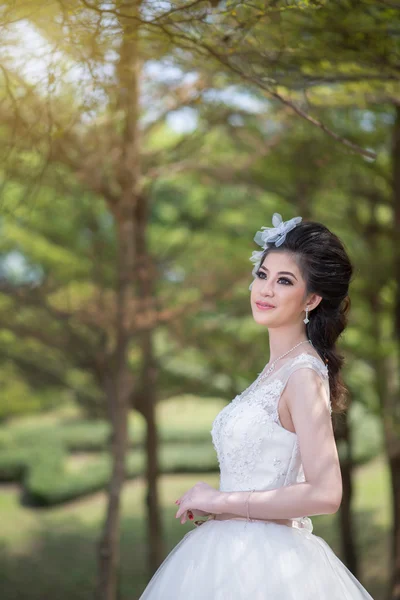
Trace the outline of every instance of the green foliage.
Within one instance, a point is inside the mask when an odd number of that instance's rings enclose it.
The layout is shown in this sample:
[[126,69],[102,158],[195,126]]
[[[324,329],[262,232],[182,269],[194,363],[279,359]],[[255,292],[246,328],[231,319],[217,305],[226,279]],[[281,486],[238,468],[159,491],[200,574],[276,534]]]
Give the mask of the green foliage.
[[82,421],[82,422],[67,424],[64,426],[58,426],[59,432],[59,437],[69,452],[95,452],[104,451],[108,446],[108,442],[110,434],[110,424],[105,421]]
[[[36,392],[31,389],[24,377],[24,373],[10,360],[0,363],[0,387],[3,399],[0,403],[0,423],[10,418],[27,414],[33,414],[53,408],[57,404],[58,398],[60,392],[50,387],[40,392]],[[0,342],[2,337],[0,334]]]
[[[39,462],[37,466],[31,469],[24,486],[29,504],[41,506],[49,506],[69,501],[106,488],[111,476],[111,463],[109,455],[103,455],[90,465],[90,469],[75,473],[70,473],[65,471],[64,465],[60,465],[57,459],[46,459]],[[143,472],[143,453],[127,456],[127,477],[132,478],[137,476]]]
[[22,479],[30,465],[30,454],[28,450],[23,448],[17,449],[16,447],[11,449],[2,449],[0,452],[0,481],[6,482],[19,481]]
[[[47,423],[34,418],[29,420],[17,419],[6,427],[0,427],[0,481],[16,481],[21,482],[25,503],[36,506],[49,506],[69,501],[105,488],[109,481],[111,473],[111,460],[109,452],[107,452],[110,428],[109,423],[103,420],[89,421],[64,422],[50,416]],[[218,468],[215,452],[211,443],[209,430],[200,427],[184,428],[177,425],[169,429],[165,422],[161,434],[160,473],[216,472]],[[127,475],[129,479],[136,477],[144,472],[145,465],[143,421],[137,413],[131,415],[129,431],[131,449],[126,460]],[[164,406],[161,411],[164,416],[176,409],[180,403],[171,401],[169,406]],[[81,460],[81,456],[86,456],[85,460]]]
[[[368,463],[377,456],[383,453],[384,449],[383,433],[379,417],[366,411],[365,407],[361,403],[355,402],[351,407],[349,417],[351,436],[352,464],[358,466]],[[348,458],[347,451],[347,446],[340,439],[338,443],[338,452],[340,460],[344,461]]]
[[27,456],[27,471],[23,481],[23,489],[26,502],[35,506],[37,505],[42,506],[51,503],[52,494],[52,490],[57,489],[58,482],[63,479],[64,463],[66,456],[65,450],[61,444],[56,444],[54,439],[47,442],[43,441],[35,447],[26,448]]

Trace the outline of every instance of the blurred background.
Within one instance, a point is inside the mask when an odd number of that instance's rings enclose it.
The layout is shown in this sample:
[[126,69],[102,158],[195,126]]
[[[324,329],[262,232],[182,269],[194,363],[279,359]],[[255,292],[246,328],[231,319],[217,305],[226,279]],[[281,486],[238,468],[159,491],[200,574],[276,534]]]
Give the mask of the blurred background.
[[137,599],[163,558],[194,525],[175,520],[175,499],[200,480],[219,487],[218,464],[210,432],[216,413],[252,382],[269,360],[267,332],[252,320],[249,297],[255,231],[271,224],[272,212],[323,222],[343,240],[355,266],[350,322],[338,345],[345,357],[344,380],[349,390],[347,414],[333,417],[345,488],[341,509],[337,514],[313,517],[314,533],[323,537],[376,600],[400,599],[400,396],[399,375],[400,321],[400,4],[388,0],[308,1],[145,1],[56,0],[0,3],[0,593],[2,600]]

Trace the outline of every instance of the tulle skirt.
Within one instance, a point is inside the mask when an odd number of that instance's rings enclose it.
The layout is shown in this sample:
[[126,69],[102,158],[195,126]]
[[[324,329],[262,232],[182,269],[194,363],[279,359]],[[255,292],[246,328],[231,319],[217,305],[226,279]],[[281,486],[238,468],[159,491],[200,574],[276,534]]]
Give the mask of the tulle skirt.
[[371,596],[335,554],[328,544],[309,530],[265,521],[230,520],[209,520],[187,533],[172,550],[154,574],[139,600],[373,600]]

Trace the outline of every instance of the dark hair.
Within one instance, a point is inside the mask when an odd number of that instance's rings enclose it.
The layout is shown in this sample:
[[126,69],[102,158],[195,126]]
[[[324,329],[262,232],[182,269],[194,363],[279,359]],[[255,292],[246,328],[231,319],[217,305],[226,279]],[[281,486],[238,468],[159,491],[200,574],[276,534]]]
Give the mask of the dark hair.
[[349,286],[353,273],[353,266],[341,240],[325,226],[319,222],[309,221],[303,221],[287,233],[284,243],[277,247],[273,244],[268,246],[262,255],[260,266],[269,252],[284,251],[292,254],[295,261],[306,284],[305,297],[313,292],[323,298],[317,307],[310,311],[308,315],[309,321],[306,325],[306,332],[314,347],[328,367],[330,390],[330,396],[333,412],[340,413],[346,410],[347,406],[345,401],[348,391],[342,380],[340,373],[345,357],[337,351],[336,344],[337,340],[347,326],[350,307]]

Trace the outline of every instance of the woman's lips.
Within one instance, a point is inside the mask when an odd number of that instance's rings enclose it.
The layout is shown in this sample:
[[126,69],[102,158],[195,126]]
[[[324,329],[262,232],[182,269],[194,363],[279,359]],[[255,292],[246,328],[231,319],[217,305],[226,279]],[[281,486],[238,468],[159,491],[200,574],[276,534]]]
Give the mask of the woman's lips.
[[262,305],[256,302],[256,305],[259,310],[270,310],[276,307],[272,306],[268,306]]

